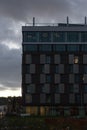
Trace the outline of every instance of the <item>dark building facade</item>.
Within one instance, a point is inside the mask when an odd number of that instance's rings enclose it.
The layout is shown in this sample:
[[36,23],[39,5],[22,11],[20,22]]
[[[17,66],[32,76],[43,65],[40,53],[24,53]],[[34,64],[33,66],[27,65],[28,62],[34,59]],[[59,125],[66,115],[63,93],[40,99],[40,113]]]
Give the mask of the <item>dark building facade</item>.
[[61,22],[61,24],[49,26],[40,26],[35,25],[31,26],[23,26],[22,29],[23,38],[22,47],[22,91],[23,103],[26,107],[26,112],[31,114],[38,115],[62,115],[66,116],[73,115],[86,115],[87,113],[87,107],[86,109],[87,103],[87,25],[85,24],[62,24]]

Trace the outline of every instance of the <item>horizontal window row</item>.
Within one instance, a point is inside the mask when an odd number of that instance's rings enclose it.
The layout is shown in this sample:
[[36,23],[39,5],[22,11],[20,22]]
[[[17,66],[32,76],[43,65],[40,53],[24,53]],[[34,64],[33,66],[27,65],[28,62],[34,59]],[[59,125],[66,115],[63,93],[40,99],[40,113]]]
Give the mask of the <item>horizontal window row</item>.
[[56,84],[52,85],[48,84],[41,84],[37,85],[33,84],[28,84],[30,85],[26,85],[26,93],[34,94],[35,93],[87,93],[87,84],[84,84],[80,86],[77,84],[69,84],[65,86],[63,85],[65,84]]
[[73,64],[71,65],[76,64],[87,64],[87,54],[80,55],[76,54],[78,55],[72,54],[68,54],[64,53],[66,54],[34,54],[30,55],[32,54],[27,54],[23,55],[23,64]]
[[72,31],[67,32],[63,31],[64,32],[60,31],[59,32],[57,31],[53,32],[49,31],[40,31],[42,32],[37,31],[39,32],[33,31],[28,32],[30,31],[23,31],[23,42],[87,42],[87,32],[76,32],[74,31],[70,32]]
[[33,74],[48,74],[52,73],[53,74],[65,74],[63,73],[70,74],[77,74],[80,73],[78,74],[84,73],[82,74],[87,74],[87,65],[83,65],[73,64],[66,64],[68,65],[60,64],[56,65],[44,64],[39,65],[31,64],[27,64],[23,66],[23,73],[30,74],[28,73]]
[[78,74],[60,74],[62,75],[58,74],[53,75],[51,74],[46,74],[48,75],[44,74],[39,74],[41,75],[35,74],[25,74],[24,80],[22,81],[26,84],[35,83],[39,82],[37,83],[43,83],[41,84],[46,83],[56,83],[54,84],[61,83],[77,83],[78,84],[83,83],[87,83],[87,74],[82,75]]
[[[54,107],[51,103],[51,106],[46,105],[48,106],[45,105],[45,106],[40,105],[39,107],[38,105],[32,106],[33,105],[29,106],[30,114],[31,115],[38,115],[38,110],[40,114],[41,115],[47,116],[45,115],[49,116],[47,115],[54,116],[77,116],[81,115],[82,111],[82,108],[78,106],[77,107],[73,106],[63,106],[59,105],[61,106],[55,106],[54,104]],[[85,115],[86,117],[87,115],[87,108],[85,105],[83,108],[83,112]],[[55,121],[54,119],[53,121]]]
[[56,104],[66,105],[67,103],[67,105],[72,104],[78,104],[76,105],[80,104],[78,105],[87,104],[87,100],[86,97],[87,99],[87,94],[83,94],[83,98],[81,95],[82,94],[67,94],[69,95],[65,94],[54,94],[54,96],[53,96],[50,94],[26,94],[25,97],[25,102],[27,103],[31,103],[36,105],[37,103],[37,105],[41,103],[44,104],[48,103],[49,105],[49,103]]
[[87,44],[24,44],[23,47],[23,51],[25,52],[29,51],[30,52],[40,51],[41,52],[53,52],[51,51],[60,52],[64,51],[69,52],[77,52],[82,51],[83,52],[87,52]]

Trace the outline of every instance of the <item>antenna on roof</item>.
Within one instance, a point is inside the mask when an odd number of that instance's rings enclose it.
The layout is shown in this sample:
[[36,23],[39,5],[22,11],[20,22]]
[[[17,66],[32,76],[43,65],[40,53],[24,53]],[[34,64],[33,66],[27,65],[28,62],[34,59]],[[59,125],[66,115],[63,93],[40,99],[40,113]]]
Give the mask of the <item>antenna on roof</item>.
[[85,15],[85,26],[87,23],[87,17]]
[[33,17],[33,26],[35,26],[35,17]]
[[67,15],[67,27],[69,24],[69,17]]

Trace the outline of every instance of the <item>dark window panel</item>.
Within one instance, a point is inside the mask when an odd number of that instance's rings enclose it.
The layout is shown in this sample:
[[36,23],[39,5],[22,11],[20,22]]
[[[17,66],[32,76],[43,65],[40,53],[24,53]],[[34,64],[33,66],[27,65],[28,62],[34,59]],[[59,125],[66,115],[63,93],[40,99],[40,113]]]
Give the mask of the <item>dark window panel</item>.
[[81,32],[81,42],[87,42],[87,32]]
[[54,45],[53,46],[53,51],[59,52],[66,51],[66,45],[64,44],[56,44]]
[[26,31],[24,32],[23,33],[23,42],[37,42],[38,40],[38,32],[33,31],[29,32],[30,31]]
[[38,45],[34,44],[30,44],[26,45],[23,45],[23,51],[25,52],[29,51],[27,52],[31,52],[34,51],[32,52],[38,51]]
[[79,32],[67,32],[67,42],[79,42]]
[[53,32],[53,42],[65,42],[65,32]]
[[79,52],[80,50],[79,45],[74,44],[71,44],[67,45],[67,51],[70,52]]
[[42,42],[51,42],[51,32],[47,32],[43,31],[45,32],[39,32],[39,41]]
[[48,51],[46,52],[51,51],[52,51],[52,45],[48,44],[50,45],[44,44],[41,45],[40,43],[39,47],[39,51],[43,52],[41,51]]

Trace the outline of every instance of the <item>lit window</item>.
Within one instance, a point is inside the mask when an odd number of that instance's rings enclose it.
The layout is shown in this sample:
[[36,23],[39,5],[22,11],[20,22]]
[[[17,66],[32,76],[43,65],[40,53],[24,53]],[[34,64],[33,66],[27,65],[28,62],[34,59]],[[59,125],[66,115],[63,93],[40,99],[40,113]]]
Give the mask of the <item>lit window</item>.
[[74,58],[74,63],[77,64],[78,64],[79,60],[79,58],[80,57],[76,56]]

